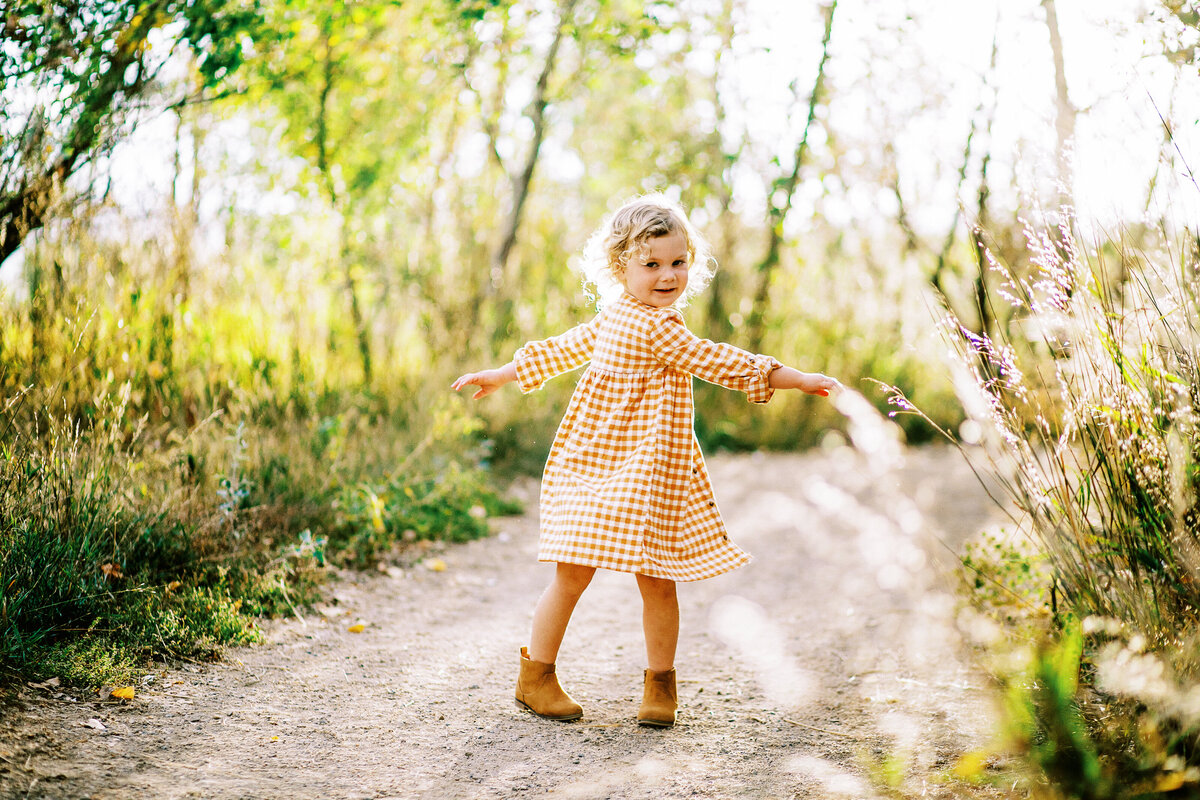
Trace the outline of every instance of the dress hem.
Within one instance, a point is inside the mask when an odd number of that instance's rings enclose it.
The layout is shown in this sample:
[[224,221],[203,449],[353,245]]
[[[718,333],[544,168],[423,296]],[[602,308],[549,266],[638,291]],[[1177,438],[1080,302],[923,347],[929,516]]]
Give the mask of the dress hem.
[[580,561],[571,561],[559,558],[548,558],[539,556],[538,561],[542,563],[563,563],[629,574],[643,574],[649,577],[658,578],[687,583],[713,578],[750,564],[754,559],[753,555],[747,554],[735,563],[724,565],[718,570],[694,577],[680,577],[663,573],[655,574],[630,568],[625,568]]

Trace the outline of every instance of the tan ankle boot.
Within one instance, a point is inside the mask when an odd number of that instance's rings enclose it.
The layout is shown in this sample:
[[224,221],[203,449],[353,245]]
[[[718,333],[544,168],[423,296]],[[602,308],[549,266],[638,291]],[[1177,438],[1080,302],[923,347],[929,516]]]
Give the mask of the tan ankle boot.
[[534,661],[528,657],[527,647],[521,647],[520,673],[515,694],[517,706],[546,719],[566,721],[579,719],[582,715],[582,708],[560,686],[555,671],[555,665]]
[[643,700],[638,715],[638,725],[665,728],[675,725],[677,705],[676,672],[674,668],[659,673],[646,668]]

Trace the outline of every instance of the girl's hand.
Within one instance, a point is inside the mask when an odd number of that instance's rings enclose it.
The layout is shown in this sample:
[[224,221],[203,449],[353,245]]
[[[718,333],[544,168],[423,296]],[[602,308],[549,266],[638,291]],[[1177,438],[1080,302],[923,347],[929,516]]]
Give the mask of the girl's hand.
[[842,385],[835,379],[819,373],[805,373],[786,366],[781,366],[771,372],[769,378],[769,385],[776,389],[797,389],[807,393],[826,397],[839,392],[843,389]]
[[493,393],[504,385],[516,379],[515,366],[510,363],[499,369],[491,369],[462,375],[452,383],[452,390],[459,391],[464,387],[470,385],[479,386],[478,390],[472,395],[472,399],[478,399]]
[[843,387],[837,379],[818,373],[800,373],[796,388],[806,393],[826,397],[841,391]]

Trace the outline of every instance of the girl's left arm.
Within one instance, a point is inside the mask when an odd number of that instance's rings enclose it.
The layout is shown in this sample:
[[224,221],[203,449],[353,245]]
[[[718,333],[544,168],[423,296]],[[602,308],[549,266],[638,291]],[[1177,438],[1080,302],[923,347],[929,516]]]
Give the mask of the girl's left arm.
[[732,345],[699,338],[688,330],[679,311],[668,309],[659,314],[652,331],[652,346],[659,360],[711,383],[745,393],[751,403],[768,403],[776,388],[793,388],[815,394],[827,395],[839,385],[836,380],[814,373],[803,373],[783,365],[773,357],[754,354]]
[[775,389],[797,389],[806,393],[822,396],[828,396],[842,388],[840,382],[834,378],[818,373],[805,373],[786,366],[781,366],[770,373],[769,380],[770,386]]

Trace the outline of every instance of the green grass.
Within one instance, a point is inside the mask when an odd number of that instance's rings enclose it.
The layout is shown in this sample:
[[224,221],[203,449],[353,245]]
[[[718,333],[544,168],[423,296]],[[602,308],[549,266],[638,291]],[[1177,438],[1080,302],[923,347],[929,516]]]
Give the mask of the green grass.
[[[258,616],[288,614],[320,597],[333,565],[364,567],[393,557],[418,540],[462,541],[487,535],[487,517],[520,510],[498,494],[487,468],[479,422],[454,411],[408,406],[402,412],[383,408],[370,396],[346,393],[337,414],[257,413],[249,406],[208,417],[185,431],[163,423],[156,432],[146,426],[147,414],[131,415],[132,392],[128,383],[61,414],[24,414],[21,404],[12,404],[0,421],[6,435],[0,454],[0,656],[8,670],[32,678],[58,677],[84,686],[130,680],[156,659],[213,659],[224,646],[258,642]],[[25,393],[21,401],[47,408],[46,395],[85,397],[78,385],[63,385]]]

